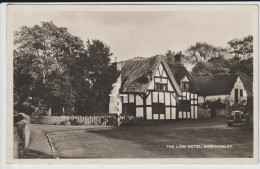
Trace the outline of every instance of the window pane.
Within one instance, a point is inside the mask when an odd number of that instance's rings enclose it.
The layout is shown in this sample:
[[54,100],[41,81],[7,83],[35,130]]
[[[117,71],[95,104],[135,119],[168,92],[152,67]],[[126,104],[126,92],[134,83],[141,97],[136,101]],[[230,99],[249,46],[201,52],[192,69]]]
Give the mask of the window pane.
[[123,109],[124,107],[123,113],[127,113],[127,114],[135,116],[136,114],[136,107],[134,103],[126,103],[125,105],[124,103]]
[[180,105],[181,112],[182,111],[186,111],[190,112],[191,107],[190,102],[190,100],[181,100],[179,105]]
[[165,114],[165,105],[162,103],[153,103],[152,108],[153,115],[154,114]]

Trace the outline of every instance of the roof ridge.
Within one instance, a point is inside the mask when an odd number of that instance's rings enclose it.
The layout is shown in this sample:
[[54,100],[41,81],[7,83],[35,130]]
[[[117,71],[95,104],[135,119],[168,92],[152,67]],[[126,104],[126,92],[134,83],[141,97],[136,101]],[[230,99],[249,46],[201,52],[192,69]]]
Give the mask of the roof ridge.
[[243,75],[249,79],[252,80],[254,79],[250,77],[249,76],[242,72],[238,71],[237,74],[239,75]]

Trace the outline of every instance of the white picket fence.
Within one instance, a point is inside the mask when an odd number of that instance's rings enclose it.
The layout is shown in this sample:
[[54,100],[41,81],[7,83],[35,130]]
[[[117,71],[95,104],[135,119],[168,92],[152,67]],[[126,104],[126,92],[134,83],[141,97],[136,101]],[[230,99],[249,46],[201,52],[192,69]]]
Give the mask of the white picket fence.
[[106,113],[102,114],[96,114],[84,116],[75,115],[69,116],[41,116],[37,115],[31,116],[31,123],[42,124],[47,124],[52,125],[57,124],[55,125],[61,124],[67,121],[71,121],[71,125],[83,125],[81,124],[88,125],[116,125],[118,122],[118,116],[120,121],[120,122],[125,120],[126,119],[131,120],[136,118],[135,116],[125,115],[110,114],[104,114]]
[[117,115],[113,114],[104,114],[106,115],[102,114],[97,114],[97,115],[81,116],[69,116],[69,120],[75,120],[80,123],[78,124],[93,125],[107,125],[108,121],[113,118],[115,120],[117,120]]

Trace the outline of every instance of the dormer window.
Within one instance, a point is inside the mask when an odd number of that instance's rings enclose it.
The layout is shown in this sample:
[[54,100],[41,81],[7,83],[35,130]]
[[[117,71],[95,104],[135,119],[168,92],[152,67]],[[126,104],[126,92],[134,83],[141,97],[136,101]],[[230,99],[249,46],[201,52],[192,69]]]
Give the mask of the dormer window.
[[189,82],[181,82],[181,89],[184,91],[188,91],[189,89]]

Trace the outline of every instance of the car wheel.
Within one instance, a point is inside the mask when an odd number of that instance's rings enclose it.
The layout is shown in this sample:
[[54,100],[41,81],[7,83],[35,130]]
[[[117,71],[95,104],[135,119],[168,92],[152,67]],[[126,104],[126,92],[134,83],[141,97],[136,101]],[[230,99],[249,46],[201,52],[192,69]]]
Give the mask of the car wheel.
[[232,123],[227,123],[228,127],[232,126]]

